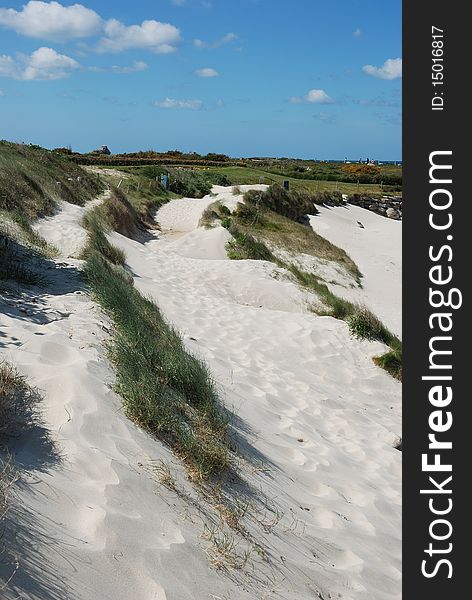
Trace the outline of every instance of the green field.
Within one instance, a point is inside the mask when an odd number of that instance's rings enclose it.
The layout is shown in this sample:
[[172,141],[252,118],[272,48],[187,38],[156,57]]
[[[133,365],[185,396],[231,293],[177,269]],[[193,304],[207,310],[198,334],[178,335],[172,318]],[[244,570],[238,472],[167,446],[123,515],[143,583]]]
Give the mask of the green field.
[[[202,170],[215,173],[223,174],[230,180],[233,185],[255,184],[259,183],[268,184],[276,183],[281,184],[287,179],[290,183],[291,189],[303,189],[311,192],[322,191],[332,191],[337,190],[342,193],[348,194],[361,193],[370,194],[374,193],[377,194],[386,193],[379,184],[368,184],[346,183],[342,182],[304,179],[294,178],[267,172],[261,169],[257,169],[248,167],[225,167],[202,167]],[[388,195],[401,195],[401,192],[394,192],[388,191]]]

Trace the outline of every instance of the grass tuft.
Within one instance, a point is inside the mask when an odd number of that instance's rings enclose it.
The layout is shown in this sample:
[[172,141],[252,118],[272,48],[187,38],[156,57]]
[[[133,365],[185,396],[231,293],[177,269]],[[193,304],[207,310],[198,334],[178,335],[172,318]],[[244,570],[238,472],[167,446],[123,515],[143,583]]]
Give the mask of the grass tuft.
[[218,201],[209,205],[203,212],[199,222],[199,226],[207,228],[213,227],[216,220],[222,220],[228,217],[232,212],[224,205]]
[[37,399],[37,395],[34,389],[27,384],[25,378],[17,373],[13,366],[6,362],[0,362],[0,439],[7,435],[14,432],[18,423],[23,423],[28,421],[31,415],[33,406]]
[[110,358],[116,369],[117,379],[116,390],[123,399],[126,414],[146,430],[162,439],[182,458],[195,478],[206,478],[225,469],[228,464],[228,444],[226,438],[226,421],[220,408],[214,382],[205,364],[187,352],[179,335],[163,318],[157,306],[138,292],[131,282],[98,251],[92,249],[88,255],[85,268],[85,274],[96,299],[111,317],[116,327],[110,352]]
[[402,353],[401,349],[390,351],[378,357],[374,357],[374,362],[380,367],[387,371],[392,376],[402,382]]

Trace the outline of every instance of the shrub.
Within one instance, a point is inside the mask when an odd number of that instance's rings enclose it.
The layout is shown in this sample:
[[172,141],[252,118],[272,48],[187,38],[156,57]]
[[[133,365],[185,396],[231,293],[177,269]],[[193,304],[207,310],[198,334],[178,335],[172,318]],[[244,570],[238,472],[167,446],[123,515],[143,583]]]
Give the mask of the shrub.
[[319,205],[334,206],[339,206],[344,204],[341,192],[337,191],[319,191],[314,194],[314,200],[315,204]]
[[303,221],[307,214],[316,214],[313,196],[304,191],[287,191],[281,186],[274,184],[264,191],[249,190],[244,196],[245,203],[255,205],[255,206],[269,209],[295,221]]

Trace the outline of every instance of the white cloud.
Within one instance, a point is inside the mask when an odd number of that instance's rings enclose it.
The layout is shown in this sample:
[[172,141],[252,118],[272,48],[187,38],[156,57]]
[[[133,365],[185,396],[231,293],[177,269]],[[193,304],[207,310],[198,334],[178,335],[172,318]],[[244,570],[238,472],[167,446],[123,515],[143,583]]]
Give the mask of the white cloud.
[[88,71],[97,72],[111,72],[119,74],[127,74],[145,71],[149,68],[146,62],[140,61],[135,61],[132,65],[126,66],[121,66],[115,65],[109,68],[105,67],[90,67]]
[[391,80],[403,77],[402,76],[402,58],[397,58],[395,59],[387,59],[381,67],[377,67],[372,65],[365,65],[362,70],[367,74],[380,79]]
[[290,103],[295,104],[308,103],[329,104],[334,102],[325,91],[321,89],[312,89],[304,97],[294,96],[289,99]]
[[215,69],[211,68],[202,68],[196,70],[195,73],[198,77],[207,78],[214,78],[219,76],[219,74]]
[[0,25],[12,29],[22,35],[29,37],[60,42],[104,34],[98,45],[98,49],[103,52],[118,52],[130,49],[145,49],[164,54],[174,52],[181,39],[180,32],[175,26],[155,20],[145,20],[139,25],[133,25],[127,26],[116,19],[104,20],[98,13],[80,4],[74,4],[70,6],[64,6],[57,1],[47,2],[36,0],[30,0],[20,11],[10,8],[0,8]]
[[205,48],[214,49],[218,48],[222,46],[230,43],[237,40],[238,36],[234,33],[230,32],[213,42],[206,42],[199,39],[195,39],[193,43],[196,48],[201,49]]
[[127,26],[115,19],[110,19],[105,26],[105,31],[106,37],[102,38],[99,43],[99,50],[103,52],[119,52],[130,49],[145,49],[156,53],[165,54],[176,51],[176,45],[181,41],[180,31],[173,25],[153,20],[149,20],[143,21],[141,25],[135,25]]
[[361,38],[363,34],[362,30],[360,28],[356,28],[353,33],[353,36],[356,38]]
[[54,80],[66,78],[75,70],[80,69],[80,64],[72,58],[58,53],[52,48],[42,47],[34,51],[30,56],[20,55],[15,59],[7,55],[0,56],[0,76],[8,77],[19,80],[31,81],[34,80]]
[[130,66],[112,66],[111,71],[116,73],[125,74],[133,73],[138,72],[142,72],[148,69],[147,63],[140,61],[136,61]]
[[76,4],[66,7],[55,1],[47,2],[31,0],[19,11],[12,9],[0,8],[0,24],[17,32],[27,37],[55,41],[62,41],[88,37],[98,33],[102,26],[102,20],[96,12],[80,4]]
[[156,107],[168,109],[185,109],[198,110],[203,107],[203,102],[200,100],[180,100],[169,98],[165,98],[165,100],[155,102],[154,104]]

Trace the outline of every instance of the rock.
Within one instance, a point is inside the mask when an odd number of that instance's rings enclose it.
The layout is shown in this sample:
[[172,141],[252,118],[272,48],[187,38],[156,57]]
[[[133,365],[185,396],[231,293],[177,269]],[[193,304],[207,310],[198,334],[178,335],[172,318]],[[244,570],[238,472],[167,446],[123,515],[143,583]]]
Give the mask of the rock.
[[388,208],[386,212],[386,216],[389,218],[394,219],[398,219],[400,218],[400,214],[399,213],[396,209],[392,208]]

